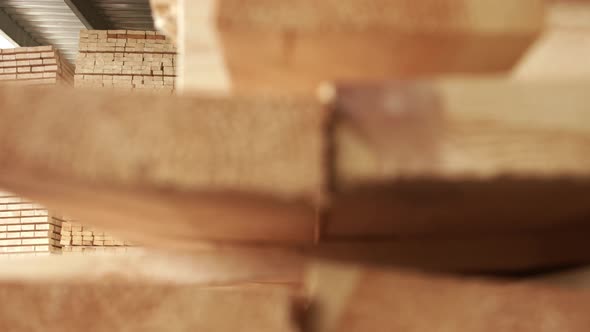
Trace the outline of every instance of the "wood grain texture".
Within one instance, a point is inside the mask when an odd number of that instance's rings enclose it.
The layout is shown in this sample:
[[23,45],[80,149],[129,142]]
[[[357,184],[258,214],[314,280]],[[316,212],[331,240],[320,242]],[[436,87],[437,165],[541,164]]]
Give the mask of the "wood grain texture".
[[[205,242],[263,245],[324,257],[454,271],[522,270],[588,262],[585,236],[589,214],[588,141],[585,83],[543,84],[493,80],[454,79],[351,90],[338,96],[331,109],[315,101],[278,97],[254,101],[250,98],[208,99],[194,97],[130,96],[82,91],[0,89],[3,104],[0,119],[0,185],[134,243],[192,251]],[[328,223],[317,223],[320,207]],[[326,173],[325,165],[329,160],[335,174]],[[335,192],[324,192],[331,180]],[[235,102],[240,108],[234,111],[226,109]],[[335,148],[334,158],[326,151]],[[313,249],[319,234],[320,246]],[[326,127],[335,127],[333,132],[325,132]],[[210,109],[199,109],[204,102]],[[423,241],[434,245],[421,247]]]
[[479,79],[448,79],[428,82],[396,83],[360,87],[344,86],[336,99],[337,121],[334,131],[335,157],[335,195],[326,229],[327,236],[367,236],[382,237],[407,234],[501,231],[508,229],[519,230],[583,224],[590,214],[588,207],[590,188],[590,113],[587,106],[590,102],[587,92],[590,84],[578,82],[546,83]]
[[[307,242],[312,240],[315,220],[315,202],[320,200],[324,177],[323,144],[324,113],[320,105],[312,100],[292,98],[240,98],[233,100],[209,98],[169,98],[158,96],[113,94],[91,91],[3,88],[0,92],[2,104],[0,115],[0,183],[3,187],[92,224],[117,231],[127,239],[141,243],[143,239],[132,237],[140,225],[155,243],[168,237],[184,237],[186,244],[198,239],[219,240]],[[166,222],[173,222],[177,227],[166,227]]]
[[199,250],[179,252],[164,252],[145,249],[141,252],[127,255],[93,255],[89,256],[57,255],[38,257],[17,257],[0,259],[0,281],[49,282],[69,282],[82,281],[92,283],[99,283],[109,281],[157,283],[170,284],[208,286],[275,285],[294,290],[300,290],[302,286],[305,261],[303,257],[295,252],[277,248],[259,248],[231,246],[219,246],[202,243]]
[[309,278],[314,296],[315,311],[310,322],[308,331],[318,332],[323,331],[398,331],[402,332],[419,331],[454,331],[458,330],[479,331],[552,331],[556,330],[585,331],[590,323],[586,310],[590,300],[590,292],[560,289],[532,284],[412,274],[406,272],[325,265],[314,268]]
[[155,331],[204,331],[223,332],[228,331],[259,332],[263,331],[292,332],[296,331],[292,323],[290,293],[282,289],[270,287],[249,289],[245,288],[205,288],[187,285],[154,284],[138,282],[123,282],[87,283],[82,281],[66,283],[29,283],[18,281],[0,283],[0,297],[11,300],[0,303],[0,326],[7,331],[23,332],[34,331]]
[[297,299],[302,297],[303,268],[298,258],[275,249],[211,247],[204,246],[199,252],[177,254],[147,251],[141,255],[125,256],[62,256],[4,259],[0,263],[0,327],[6,331],[237,331],[296,331],[293,313]]
[[320,82],[332,80],[381,80],[393,77],[404,78],[444,73],[467,73],[502,72],[510,69],[536,37],[542,26],[544,2],[539,0],[489,2],[470,0],[389,1],[379,0],[314,1],[308,0],[298,2],[259,0],[254,1],[232,0],[209,0],[200,2],[179,1],[179,45],[181,52],[180,85],[188,90],[193,89],[223,93],[248,93],[256,91],[281,91],[314,92]]

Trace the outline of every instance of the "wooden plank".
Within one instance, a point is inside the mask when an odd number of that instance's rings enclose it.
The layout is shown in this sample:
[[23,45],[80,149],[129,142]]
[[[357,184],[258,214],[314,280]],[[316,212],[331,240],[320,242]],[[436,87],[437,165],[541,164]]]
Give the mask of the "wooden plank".
[[545,1],[538,0],[489,2],[470,0],[430,0],[421,2],[373,0],[288,1],[262,0],[253,1],[231,0],[208,0],[199,2],[183,1],[178,2],[178,18],[180,61],[179,83],[184,89],[223,93],[247,93],[257,91],[289,91],[308,92],[315,91],[319,83],[329,80],[381,80],[393,77],[404,78],[454,72],[466,73],[503,72],[512,67],[536,37],[542,26]]
[[126,256],[64,256],[0,259],[0,297],[4,299],[0,305],[0,320],[3,330],[16,331],[151,331],[295,331],[292,314],[296,299],[302,297],[302,264],[295,264],[300,260],[281,251],[252,248],[205,247],[197,252],[178,254],[147,251],[140,255]]
[[586,79],[590,74],[590,64],[587,60],[590,56],[590,4],[586,1],[562,1],[556,1],[549,7],[547,23],[547,28],[515,68],[513,75],[516,80],[547,80]]
[[311,272],[309,277],[315,311],[311,315],[308,332],[333,331],[399,331],[403,332],[418,331],[446,331],[463,330],[483,332],[503,330],[526,331],[555,330],[585,331],[590,323],[590,318],[585,314],[590,300],[590,292],[553,288],[536,284],[440,276],[429,276],[391,270],[364,269],[331,265],[320,265]]
[[291,305],[290,294],[283,289],[270,287],[250,289],[246,288],[205,288],[187,285],[154,284],[138,282],[122,282],[89,283],[82,281],[67,283],[30,283],[18,281],[0,283],[0,296],[5,300],[0,303],[0,318],[4,330],[19,332],[32,331],[62,331],[66,332],[83,331],[202,331],[223,332],[227,331],[260,332],[296,332],[291,320]]
[[146,283],[176,284],[206,286],[275,285],[284,287],[295,291],[301,289],[305,264],[304,257],[294,252],[278,248],[263,248],[219,246],[201,243],[201,249],[181,252],[163,252],[146,249],[142,252],[126,255],[89,255],[81,256],[69,255],[65,256],[57,255],[37,257],[28,257],[20,256],[0,259],[0,282],[12,281],[69,283],[79,281],[100,283],[106,280],[129,282],[135,280]]
[[[374,116],[365,114],[363,107],[357,114],[352,96],[337,99],[335,117],[328,117],[318,102],[287,103],[288,99],[264,99],[273,109],[261,114],[252,99],[240,97],[229,100],[135,95],[129,96],[66,90],[0,90],[3,106],[0,115],[0,185],[67,213],[125,239],[150,245],[189,250],[200,247],[202,240],[273,245],[306,250],[317,238],[316,209],[328,198],[327,221],[323,230],[319,252],[335,259],[374,261],[424,268],[458,271],[521,270],[587,262],[584,237],[587,233],[588,197],[587,123],[585,83],[536,84],[493,80],[445,80],[425,83],[409,94],[398,93],[408,88],[392,88],[385,95],[393,112],[379,115],[380,88],[370,88]],[[334,197],[323,196],[330,175],[325,168],[332,143],[335,147]],[[232,128],[207,131],[207,120],[211,125],[228,118],[245,131],[237,135]],[[252,154],[237,154],[227,163],[225,154],[263,144]],[[223,109],[233,102],[239,102],[244,118]],[[172,146],[186,147],[189,158],[179,157],[168,149]],[[276,149],[294,149],[284,165],[271,142]],[[441,106],[431,109],[427,91],[434,94]],[[205,101],[221,109],[214,111],[196,109]],[[292,105],[293,116],[283,114],[282,102]],[[260,128],[280,120],[272,132]],[[421,251],[420,242],[429,241],[436,244]],[[171,172],[170,178],[160,178],[158,170]],[[244,189],[231,195],[218,189]],[[142,166],[151,161],[157,163],[151,171]],[[335,120],[335,133],[324,133],[325,127],[332,127]],[[377,240],[375,246],[364,246],[362,241]],[[153,159],[144,156],[150,151],[159,151]],[[442,159],[432,164],[430,154]],[[482,205],[466,207],[465,203],[478,202]],[[416,159],[404,165],[406,155]],[[206,169],[206,176],[194,171]],[[222,182],[210,182],[207,175]],[[447,259],[445,251],[457,258]],[[558,117],[553,110],[562,109]]]
[[1,110],[0,117],[0,186],[96,226],[113,231],[114,235],[139,243],[190,246],[196,240],[259,242],[304,243],[313,241],[317,202],[321,200],[324,177],[323,127],[325,115],[319,103],[305,98],[239,98],[231,100],[193,97],[181,98],[147,95],[111,94],[107,92],[59,89],[7,88],[0,89]]
[[590,199],[590,119],[588,91],[590,84],[579,82],[519,82],[484,79],[443,79],[425,82],[378,84],[362,86],[341,86],[334,99],[337,119],[334,127],[335,171],[333,182],[335,193],[324,233],[326,237],[381,237],[433,233],[439,234],[537,229],[586,224]]

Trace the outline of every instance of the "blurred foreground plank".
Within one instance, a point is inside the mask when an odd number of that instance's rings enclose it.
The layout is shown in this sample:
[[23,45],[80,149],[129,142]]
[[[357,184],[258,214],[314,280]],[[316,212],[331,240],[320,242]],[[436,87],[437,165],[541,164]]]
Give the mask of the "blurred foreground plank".
[[548,16],[545,30],[514,69],[514,77],[519,80],[564,80],[571,79],[586,80],[590,75],[590,36],[590,2],[582,0],[554,0],[548,9]]
[[425,331],[453,331],[460,330],[481,332],[504,330],[527,332],[547,330],[574,331],[585,331],[590,323],[590,318],[586,313],[590,300],[590,292],[566,289],[553,288],[535,283],[483,280],[464,278],[420,275],[392,270],[365,269],[325,264],[316,266],[309,275],[309,285],[312,290],[313,310],[308,328],[309,332],[336,331],[398,331],[402,332]]
[[104,280],[117,280],[126,281],[137,280],[156,283],[193,284],[203,286],[232,286],[244,284],[269,284],[282,285],[288,288],[296,289],[301,287],[306,260],[295,252],[274,248],[261,248],[210,246],[203,244],[200,250],[184,252],[165,252],[146,249],[142,252],[126,255],[99,254],[93,255],[69,255],[65,256],[55,255],[39,257],[14,257],[0,259],[0,280],[67,282],[82,280],[100,282]]
[[[588,83],[539,83],[467,78],[364,86],[339,86],[330,105],[309,98],[217,98],[125,95],[79,91],[0,88],[0,186],[139,244],[191,251],[202,241],[271,247],[323,256],[447,270],[475,271],[532,268],[588,262],[587,243],[590,190],[590,124]],[[444,259],[446,252],[457,259]],[[424,240],[432,246],[419,247]]]
[[50,209],[62,211],[88,223],[116,231],[123,237],[139,243],[189,244],[197,239],[272,242],[304,243],[313,241],[317,202],[321,197],[324,176],[323,145],[324,112],[318,102],[301,98],[255,99],[178,98],[149,95],[130,95],[78,90],[27,89],[3,87],[0,92],[0,186],[46,205]]
[[148,252],[142,255],[124,256],[58,256],[0,259],[0,325],[4,331],[106,331],[249,331],[256,332],[265,331],[296,332],[293,314],[296,302],[302,295],[302,265],[297,265],[293,259],[276,251],[217,248],[184,255]]
[[158,21],[162,21],[164,29],[174,34],[174,28],[166,28],[176,20],[170,17],[177,13],[178,43],[180,54],[179,85],[187,91],[194,90],[223,93],[246,93],[256,91],[283,91],[313,92],[319,83],[328,80],[379,80],[393,78],[407,78],[445,73],[480,73],[509,71],[541,31],[544,15],[544,0],[501,1],[455,0],[431,0],[418,2],[381,0],[333,0],[325,1],[305,0],[296,2],[281,0],[224,0],[172,1],[152,0]]
[[587,224],[590,213],[590,97],[590,82],[517,82],[506,80],[457,78],[436,80],[359,85],[350,84],[337,87],[333,105],[337,113],[334,127],[334,176],[332,180],[335,192],[325,229],[326,237],[390,237],[423,234],[475,233],[553,229]]
[[210,288],[187,285],[153,284],[139,281],[90,283],[82,281],[63,283],[58,282],[36,283],[29,283],[21,281],[0,282],[0,297],[5,300],[0,303],[0,319],[3,330],[16,332],[35,331],[62,331],[66,332],[89,331],[105,332],[116,331],[201,331],[224,332],[228,331],[245,332],[296,332],[291,316],[292,306],[290,294],[282,288],[270,287],[232,287]]

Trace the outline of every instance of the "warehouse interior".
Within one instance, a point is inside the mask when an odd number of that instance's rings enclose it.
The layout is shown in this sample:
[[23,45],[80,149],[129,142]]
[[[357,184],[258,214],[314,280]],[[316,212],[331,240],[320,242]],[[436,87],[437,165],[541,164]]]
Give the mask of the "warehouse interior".
[[0,331],[237,331],[241,332],[456,331],[587,331],[590,324],[590,244],[590,0],[429,0],[418,2],[391,0],[0,0]]

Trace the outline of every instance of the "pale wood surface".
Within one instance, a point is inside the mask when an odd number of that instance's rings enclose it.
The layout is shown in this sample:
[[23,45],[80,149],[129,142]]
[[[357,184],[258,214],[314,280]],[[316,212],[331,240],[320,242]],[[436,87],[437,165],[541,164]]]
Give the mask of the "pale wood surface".
[[590,76],[590,29],[590,3],[586,1],[565,1],[554,1],[549,8],[545,31],[533,45],[515,68],[513,75],[516,80],[554,80],[585,79]]
[[165,252],[148,249],[125,255],[112,255],[108,254],[79,256],[73,255],[62,256],[58,255],[30,257],[18,256],[0,259],[0,281],[11,280],[33,282],[58,282],[83,281],[100,283],[106,280],[116,280],[128,282],[135,280],[143,282],[180,284],[206,286],[231,286],[251,284],[270,284],[281,285],[291,289],[301,288],[306,260],[295,251],[278,248],[263,248],[236,246],[223,246],[200,243],[200,249],[180,252],[175,251]]
[[107,282],[98,284],[81,281],[62,283],[51,282],[45,283],[31,283],[15,281],[0,283],[0,318],[2,329],[6,331],[24,332],[33,331],[62,331],[67,332],[90,331],[201,331],[224,332],[228,331],[245,332],[296,332],[291,315],[292,311],[289,291],[276,287],[236,288],[205,288],[187,285],[153,284],[142,282]]
[[341,120],[336,127],[337,154],[341,159],[336,162],[339,185],[346,186],[378,180],[418,177],[428,177],[484,179],[506,176],[531,178],[548,177],[590,176],[590,158],[588,142],[590,138],[590,113],[588,109],[590,81],[558,82],[519,82],[497,79],[457,78],[440,80],[358,85],[343,85],[336,101]]
[[[317,252],[337,259],[378,262],[452,271],[517,270],[587,262],[584,236],[587,232],[588,197],[588,141],[585,83],[558,84],[456,79],[361,90],[360,98],[341,93],[330,109],[315,101],[278,97],[255,102],[248,98],[212,99],[192,97],[128,96],[82,91],[27,90],[1,89],[3,106],[0,116],[0,186],[139,244],[186,250],[198,249],[202,240],[224,243],[267,245],[315,254],[312,244],[323,241]],[[420,241],[439,243],[422,250]],[[240,108],[233,111],[225,109],[239,102]],[[444,252],[457,258],[445,261]],[[478,262],[472,252],[486,257]],[[375,246],[358,243],[375,240]],[[335,156],[327,152],[335,146]],[[324,130],[335,125],[335,132]],[[495,243],[504,243],[498,251]]]
[[[180,98],[146,95],[126,95],[95,91],[3,88],[0,92],[1,107],[0,118],[0,185],[16,193],[43,203],[52,209],[62,211],[88,223],[114,230],[119,227],[124,238],[141,243],[144,239],[133,237],[143,234],[152,234],[151,242],[166,241],[166,237],[184,237],[188,243],[196,239],[249,241],[304,242],[314,240],[315,203],[321,199],[324,175],[323,129],[325,116],[319,103],[312,100],[292,98],[239,98],[231,100],[192,97]],[[165,227],[170,221],[177,227]]]
[[21,257],[0,260],[0,327],[5,331],[73,331],[257,331],[295,331],[293,312],[297,300],[302,297],[303,266],[300,258],[275,249],[214,247],[203,244],[200,250],[195,252],[173,253],[150,251],[128,256],[67,256]]
[[418,275],[405,272],[329,265],[319,265],[310,273],[309,280],[315,302],[309,331],[402,331],[501,331],[585,331],[590,323],[590,319],[586,313],[590,298],[590,292],[561,289],[533,284],[451,277]]
[[493,231],[584,224],[589,214],[590,190],[590,110],[589,82],[523,82],[483,79],[442,79],[428,82],[378,84],[362,87],[351,85],[341,87],[335,100],[338,118],[335,127],[335,173],[333,184],[337,191],[325,230],[329,236],[386,236],[415,233]]
[[437,0],[415,2],[407,1],[361,0],[331,1],[277,1],[208,0],[204,1],[178,1],[180,63],[180,84],[184,89],[223,93],[247,93],[257,91],[283,91],[314,92],[320,82],[331,80],[374,80],[456,72],[464,73],[505,72],[511,68],[534,40],[542,27],[545,3],[541,0],[511,1]]

